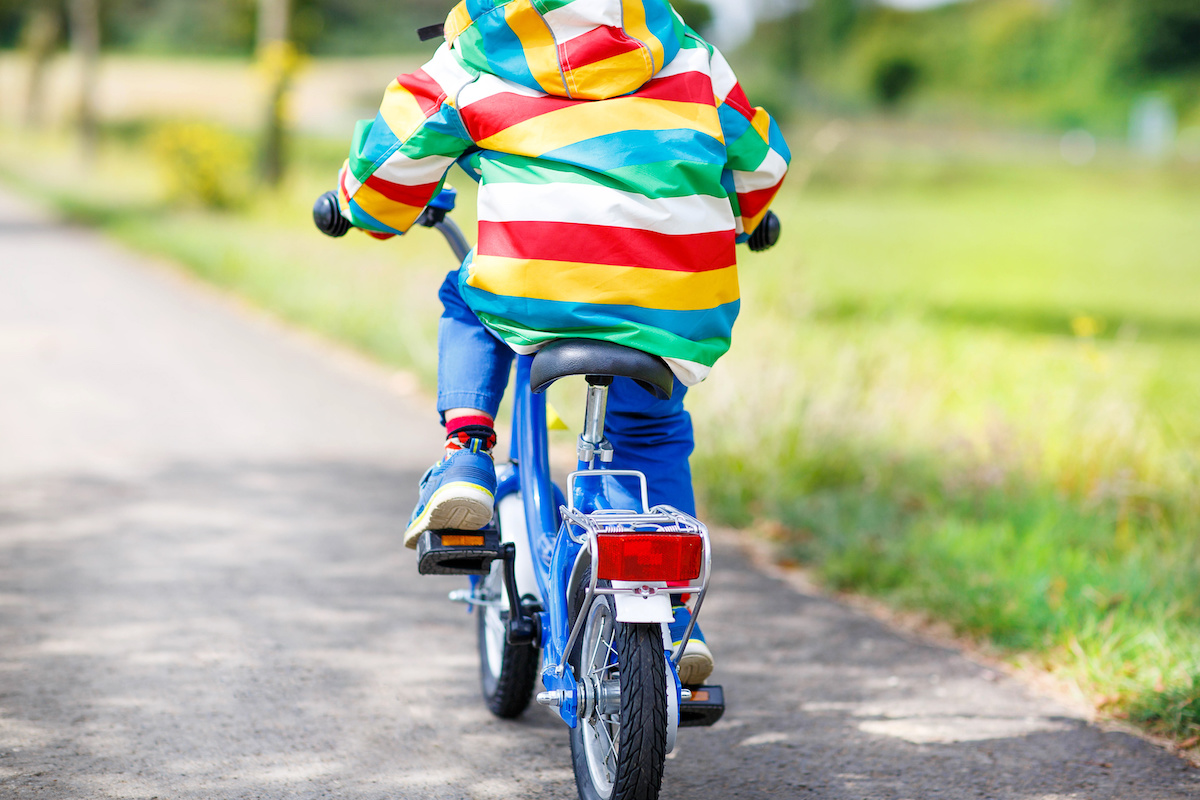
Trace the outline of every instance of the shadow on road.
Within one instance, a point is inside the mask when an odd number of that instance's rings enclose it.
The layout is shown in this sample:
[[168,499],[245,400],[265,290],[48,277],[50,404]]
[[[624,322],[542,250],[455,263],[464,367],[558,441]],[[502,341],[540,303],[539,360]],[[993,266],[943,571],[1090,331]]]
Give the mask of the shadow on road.
[[[0,795],[7,797],[569,798],[574,796],[565,728],[536,706],[514,724],[492,719],[477,698],[473,621],[443,597],[460,579],[419,577],[399,538],[419,475],[366,461],[177,462],[135,480],[72,475],[0,483]],[[802,595],[756,571],[727,544],[718,552],[718,581],[703,619],[732,708],[713,730],[685,730],[668,768],[663,798],[1124,798],[1195,798],[1196,774],[1171,757],[1129,736],[1097,731],[949,652],[907,640],[831,602]]]

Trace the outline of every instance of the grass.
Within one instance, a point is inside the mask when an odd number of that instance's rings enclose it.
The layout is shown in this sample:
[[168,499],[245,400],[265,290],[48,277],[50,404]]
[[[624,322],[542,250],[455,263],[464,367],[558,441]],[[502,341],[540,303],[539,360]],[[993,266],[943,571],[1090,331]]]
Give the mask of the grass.
[[[736,524],[764,527],[790,558],[811,565],[828,586],[878,595],[901,607],[922,610],[1007,653],[1031,653],[1041,666],[1076,684],[1104,709],[1187,739],[1199,733],[1200,613],[1200,223],[1200,200],[1175,175],[1119,164],[1078,173],[1051,165],[950,165],[923,179],[893,180],[886,161],[874,182],[836,181],[838,165],[822,164],[807,192],[782,199],[787,243],[761,259],[743,261],[745,305],[729,366],[696,396],[701,442],[697,471],[711,510]],[[844,155],[869,162],[871,152]]]
[[[1075,685],[1101,709],[1187,741],[1200,733],[1200,252],[1200,179],[1186,163],[1155,169],[1106,154],[1089,170],[1069,169],[1038,142],[945,138],[938,132],[827,128],[794,136],[798,178],[778,201],[786,238],[771,253],[742,259],[744,306],[731,354],[689,398],[699,434],[693,470],[709,517],[771,535],[784,558],[804,562],[831,588],[875,594],[900,607],[923,610],[1011,656],[1026,658]],[[144,250],[173,257],[201,276],[287,318],[418,374],[431,385],[435,364],[436,288],[451,259],[436,235],[422,230],[387,246],[355,235],[334,243],[310,231],[306,210],[340,163],[342,144],[305,140],[286,191],[248,196],[233,213],[163,206],[160,180],[135,131],[111,140],[95,172],[80,179],[65,141],[42,140],[37,159],[14,133],[0,137],[0,171],[7,180]],[[471,193],[465,193],[461,221],[470,225]]]

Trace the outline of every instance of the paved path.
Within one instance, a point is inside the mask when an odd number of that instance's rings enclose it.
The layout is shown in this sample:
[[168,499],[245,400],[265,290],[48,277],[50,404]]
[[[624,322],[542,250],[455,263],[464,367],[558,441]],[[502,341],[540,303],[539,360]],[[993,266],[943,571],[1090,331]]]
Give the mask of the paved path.
[[[440,443],[428,405],[391,392],[379,374],[280,331],[84,231],[59,227],[0,194],[0,798],[573,798],[565,729],[538,707],[513,724],[492,719],[477,699],[473,629],[463,610],[442,600],[458,579],[419,578],[397,535],[414,499],[414,483]],[[840,605],[802,594],[755,569],[727,542],[718,553],[719,580],[704,619],[733,708],[715,729],[684,732],[666,776],[664,799],[795,798],[961,798],[1170,800],[1200,797],[1198,772],[1127,734],[1102,732],[947,650],[917,644]]]

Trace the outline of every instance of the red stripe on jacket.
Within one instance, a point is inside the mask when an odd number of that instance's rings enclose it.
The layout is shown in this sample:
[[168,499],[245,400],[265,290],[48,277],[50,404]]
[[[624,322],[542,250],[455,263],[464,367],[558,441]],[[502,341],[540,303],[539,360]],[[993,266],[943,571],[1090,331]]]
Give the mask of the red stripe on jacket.
[[732,230],[683,235],[671,235],[636,229],[562,222],[525,221],[511,222],[480,221],[479,226],[479,254],[528,260],[562,261],[636,267],[685,272],[701,272],[733,266],[736,262],[735,235]]
[[656,78],[650,81],[635,93],[637,97],[669,101],[691,102],[712,106],[714,95],[711,78],[701,72],[690,71],[663,78]]
[[617,56],[643,48],[642,44],[629,36],[621,29],[608,26],[600,26],[582,35],[576,37],[558,46],[560,60],[569,69],[576,69],[598,61]]
[[437,188],[437,183],[409,186],[393,183],[380,178],[376,175],[372,175],[366,180],[365,185],[392,201],[413,207],[423,207],[429,202]]
[[741,216],[745,218],[753,218],[763,211],[770,203],[781,186],[777,184],[768,188],[745,193],[737,193]]
[[397,80],[398,84],[408,90],[413,96],[424,115],[428,117],[435,113],[446,98],[446,94],[438,82],[421,69],[416,72],[399,76]]
[[754,109],[740,84],[735,84],[733,88],[729,91],[724,101],[725,105],[729,105],[737,110],[749,120],[753,120],[755,113]]
[[[605,101],[575,100],[548,95],[533,97],[504,91],[470,103],[460,109],[461,118],[473,140],[478,142],[511,127],[539,116],[580,103],[601,102]],[[689,72],[651,81],[632,95],[651,99],[690,102],[712,105],[712,82],[701,73]]]

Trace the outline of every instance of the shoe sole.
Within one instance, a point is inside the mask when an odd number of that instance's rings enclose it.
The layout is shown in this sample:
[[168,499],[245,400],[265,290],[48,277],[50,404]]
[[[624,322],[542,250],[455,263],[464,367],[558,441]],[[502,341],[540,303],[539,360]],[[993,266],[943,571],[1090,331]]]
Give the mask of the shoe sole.
[[421,535],[428,530],[479,530],[492,522],[494,494],[475,484],[460,482],[454,482],[441,487],[431,496],[424,513],[407,528],[405,535],[405,547],[415,549]]
[[690,639],[678,666],[678,672],[680,683],[684,685],[700,685],[711,675],[714,669],[714,660],[712,652],[703,641],[696,639]]

